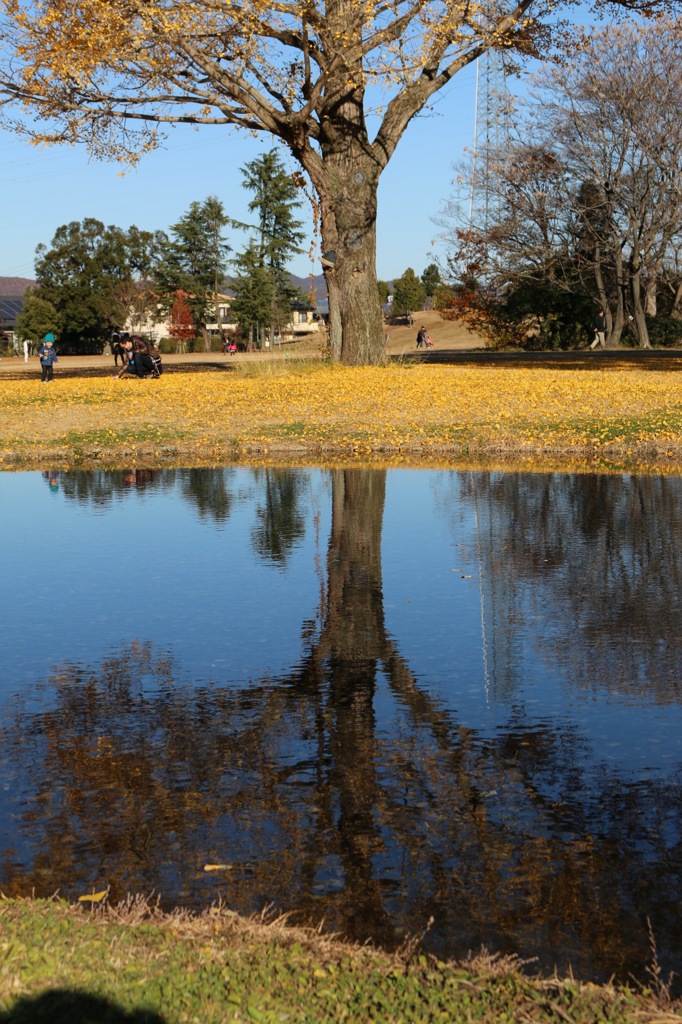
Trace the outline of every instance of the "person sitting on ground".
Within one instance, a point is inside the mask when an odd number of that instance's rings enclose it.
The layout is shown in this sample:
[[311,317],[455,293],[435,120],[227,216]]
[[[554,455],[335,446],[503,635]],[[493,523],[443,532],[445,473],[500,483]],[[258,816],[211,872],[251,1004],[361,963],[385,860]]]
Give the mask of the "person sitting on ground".
[[133,357],[133,341],[129,335],[125,335],[121,337],[120,346],[120,355],[122,364],[121,369],[117,375],[115,376],[120,377],[124,376]]
[[158,377],[159,373],[149,352],[147,343],[141,337],[135,337],[132,342],[132,353],[129,361],[123,369],[117,374],[117,378],[130,374],[141,378]]
[[148,344],[140,337],[135,337],[133,345],[133,357],[135,370],[134,371],[138,377],[155,377],[159,375],[153,360],[150,354]]

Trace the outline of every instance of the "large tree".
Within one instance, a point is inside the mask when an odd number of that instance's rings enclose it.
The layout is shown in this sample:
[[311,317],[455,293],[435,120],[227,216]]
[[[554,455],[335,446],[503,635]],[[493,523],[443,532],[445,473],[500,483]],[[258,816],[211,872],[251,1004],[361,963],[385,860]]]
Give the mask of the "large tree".
[[107,226],[92,217],[79,222],[72,222],[58,228],[49,246],[40,244],[36,251],[35,275],[38,283],[37,297],[51,303],[58,315],[58,331],[61,351],[86,352],[100,352],[113,327],[122,328],[136,305],[136,300],[146,291],[148,278],[165,240],[164,234],[141,231],[134,226],[126,230],[113,226]]
[[518,125],[518,137],[508,141],[502,151],[488,153],[486,193],[491,201],[485,215],[457,234],[463,268],[472,271],[486,287],[473,294],[471,308],[484,314],[505,311],[518,336],[520,321],[549,308],[560,317],[569,292],[573,297],[573,320],[582,313],[580,298],[589,297],[593,312],[583,317],[588,326],[599,305],[607,312],[610,345],[617,345],[625,325],[631,321],[642,347],[650,346],[645,312],[654,313],[655,283],[664,270],[677,267],[677,241],[682,223],[682,100],[682,41],[676,21],[661,19],[642,24],[615,25],[581,40],[574,54],[559,68],[546,68],[537,78],[537,89]]
[[[48,142],[86,142],[95,154],[122,157],[138,155],[155,144],[158,124],[232,125],[281,139],[308,174],[317,197],[330,308],[330,338],[334,356],[348,363],[373,363],[383,358],[383,331],[376,281],[376,223],[378,182],[409,123],[460,70],[492,47],[537,54],[548,51],[547,18],[562,0],[513,0],[481,4],[455,0],[260,0],[247,4],[210,0],[152,0],[146,4],[135,0],[46,0],[37,6],[28,0],[0,0],[3,57],[0,68],[0,97],[18,101],[16,118],[27,112],[24,130]],[[620,0],[621,7],[671,6],[663,0]],[[45,123],[44,130],[32,123],[36,113]],[[11,103],[4,120],[14,117]]]

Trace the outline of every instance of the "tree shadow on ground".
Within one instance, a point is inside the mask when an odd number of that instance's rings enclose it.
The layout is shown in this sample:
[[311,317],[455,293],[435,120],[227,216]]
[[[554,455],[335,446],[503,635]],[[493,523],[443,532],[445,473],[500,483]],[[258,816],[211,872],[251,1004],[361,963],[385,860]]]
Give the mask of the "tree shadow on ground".
[[678,350],[643,349],[594,351],[588,350],[551,352],[543,351],[449,350],[443,349],[424,352],[420,351],[398,357],[395,360],[439,364],[493,366],[519,368],[545,368],[557,370],[608,370],[637,369],[663,371],[678,371],[682,369],[682,352]]
[[[101,365],[70,367],[58,363],[55,373],[55,379],[100,378],[113,377],[121,367],[105,366]],[[164,374],[169,373],[173,375],[179,374],[215,372],[234,372],[235,366],[217,361],[215,362],[189,363],[177,363],[164,367]],[[23,380],[40,380],[40,370],[34,366],[27,370],[22,363],[22,367],[12,368],[4,368],[0,379]],[[131,380],[140,380],[131,374],[122,379]]]
[[141,1009],[128,1012],[110,1001],[101,997],[67,989],[53,989],[34,997],[20,997],[8,1012],[0,1013],[0,1024],[166,1024],[165,1018],[151,1010]]

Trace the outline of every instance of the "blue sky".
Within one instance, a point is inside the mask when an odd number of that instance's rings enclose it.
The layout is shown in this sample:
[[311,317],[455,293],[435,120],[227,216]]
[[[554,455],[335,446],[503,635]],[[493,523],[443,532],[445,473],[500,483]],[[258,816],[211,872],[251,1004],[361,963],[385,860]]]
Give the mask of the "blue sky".
[[[50,242],[59,225],[89,217],[124,228],[134,224],[145,230],[167,230],[188,208],[191,202],[214,194],[223,202],[227,215],[246,222],[249,195],[241,185],[240,167],[273,145],[268,136],[255,139],[215,126],[197,131],[186,125],[171,130],[165,149],[145,157],[138,168],[122,176],[118,165],[90,161],[83,147],[55,147],[39,150],[0,129],[0,193],[2,197],[2,252],[0,256],[0,276],[33,277],[36,245]],[[451,192],[453,164],[460,160],[465,149],[474,145],[475,68],[469,67],[457,75],[428,112],[412,122],[382,178],[379,197],[377,274],[388,281],[411,266],[419,275],[427,265],[439,231],[432,219]],[[291,263],[292,271],[302,276],[322,271],[319,260],[301,256]],[[242,246],[244,235],[227,236],[233,246]],[[307,226],[312,241],[312,223],[306,211]],[[283,150],[283,160],[294,166]]]

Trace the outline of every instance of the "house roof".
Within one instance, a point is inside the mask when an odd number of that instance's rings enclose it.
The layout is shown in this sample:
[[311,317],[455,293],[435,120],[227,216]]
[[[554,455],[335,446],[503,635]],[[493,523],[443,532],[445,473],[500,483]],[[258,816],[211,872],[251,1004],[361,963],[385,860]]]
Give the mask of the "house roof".
[[16,323],[17,316],[20,314],[23,308],[23,296],[0,296],[0,327],[13,327]]

